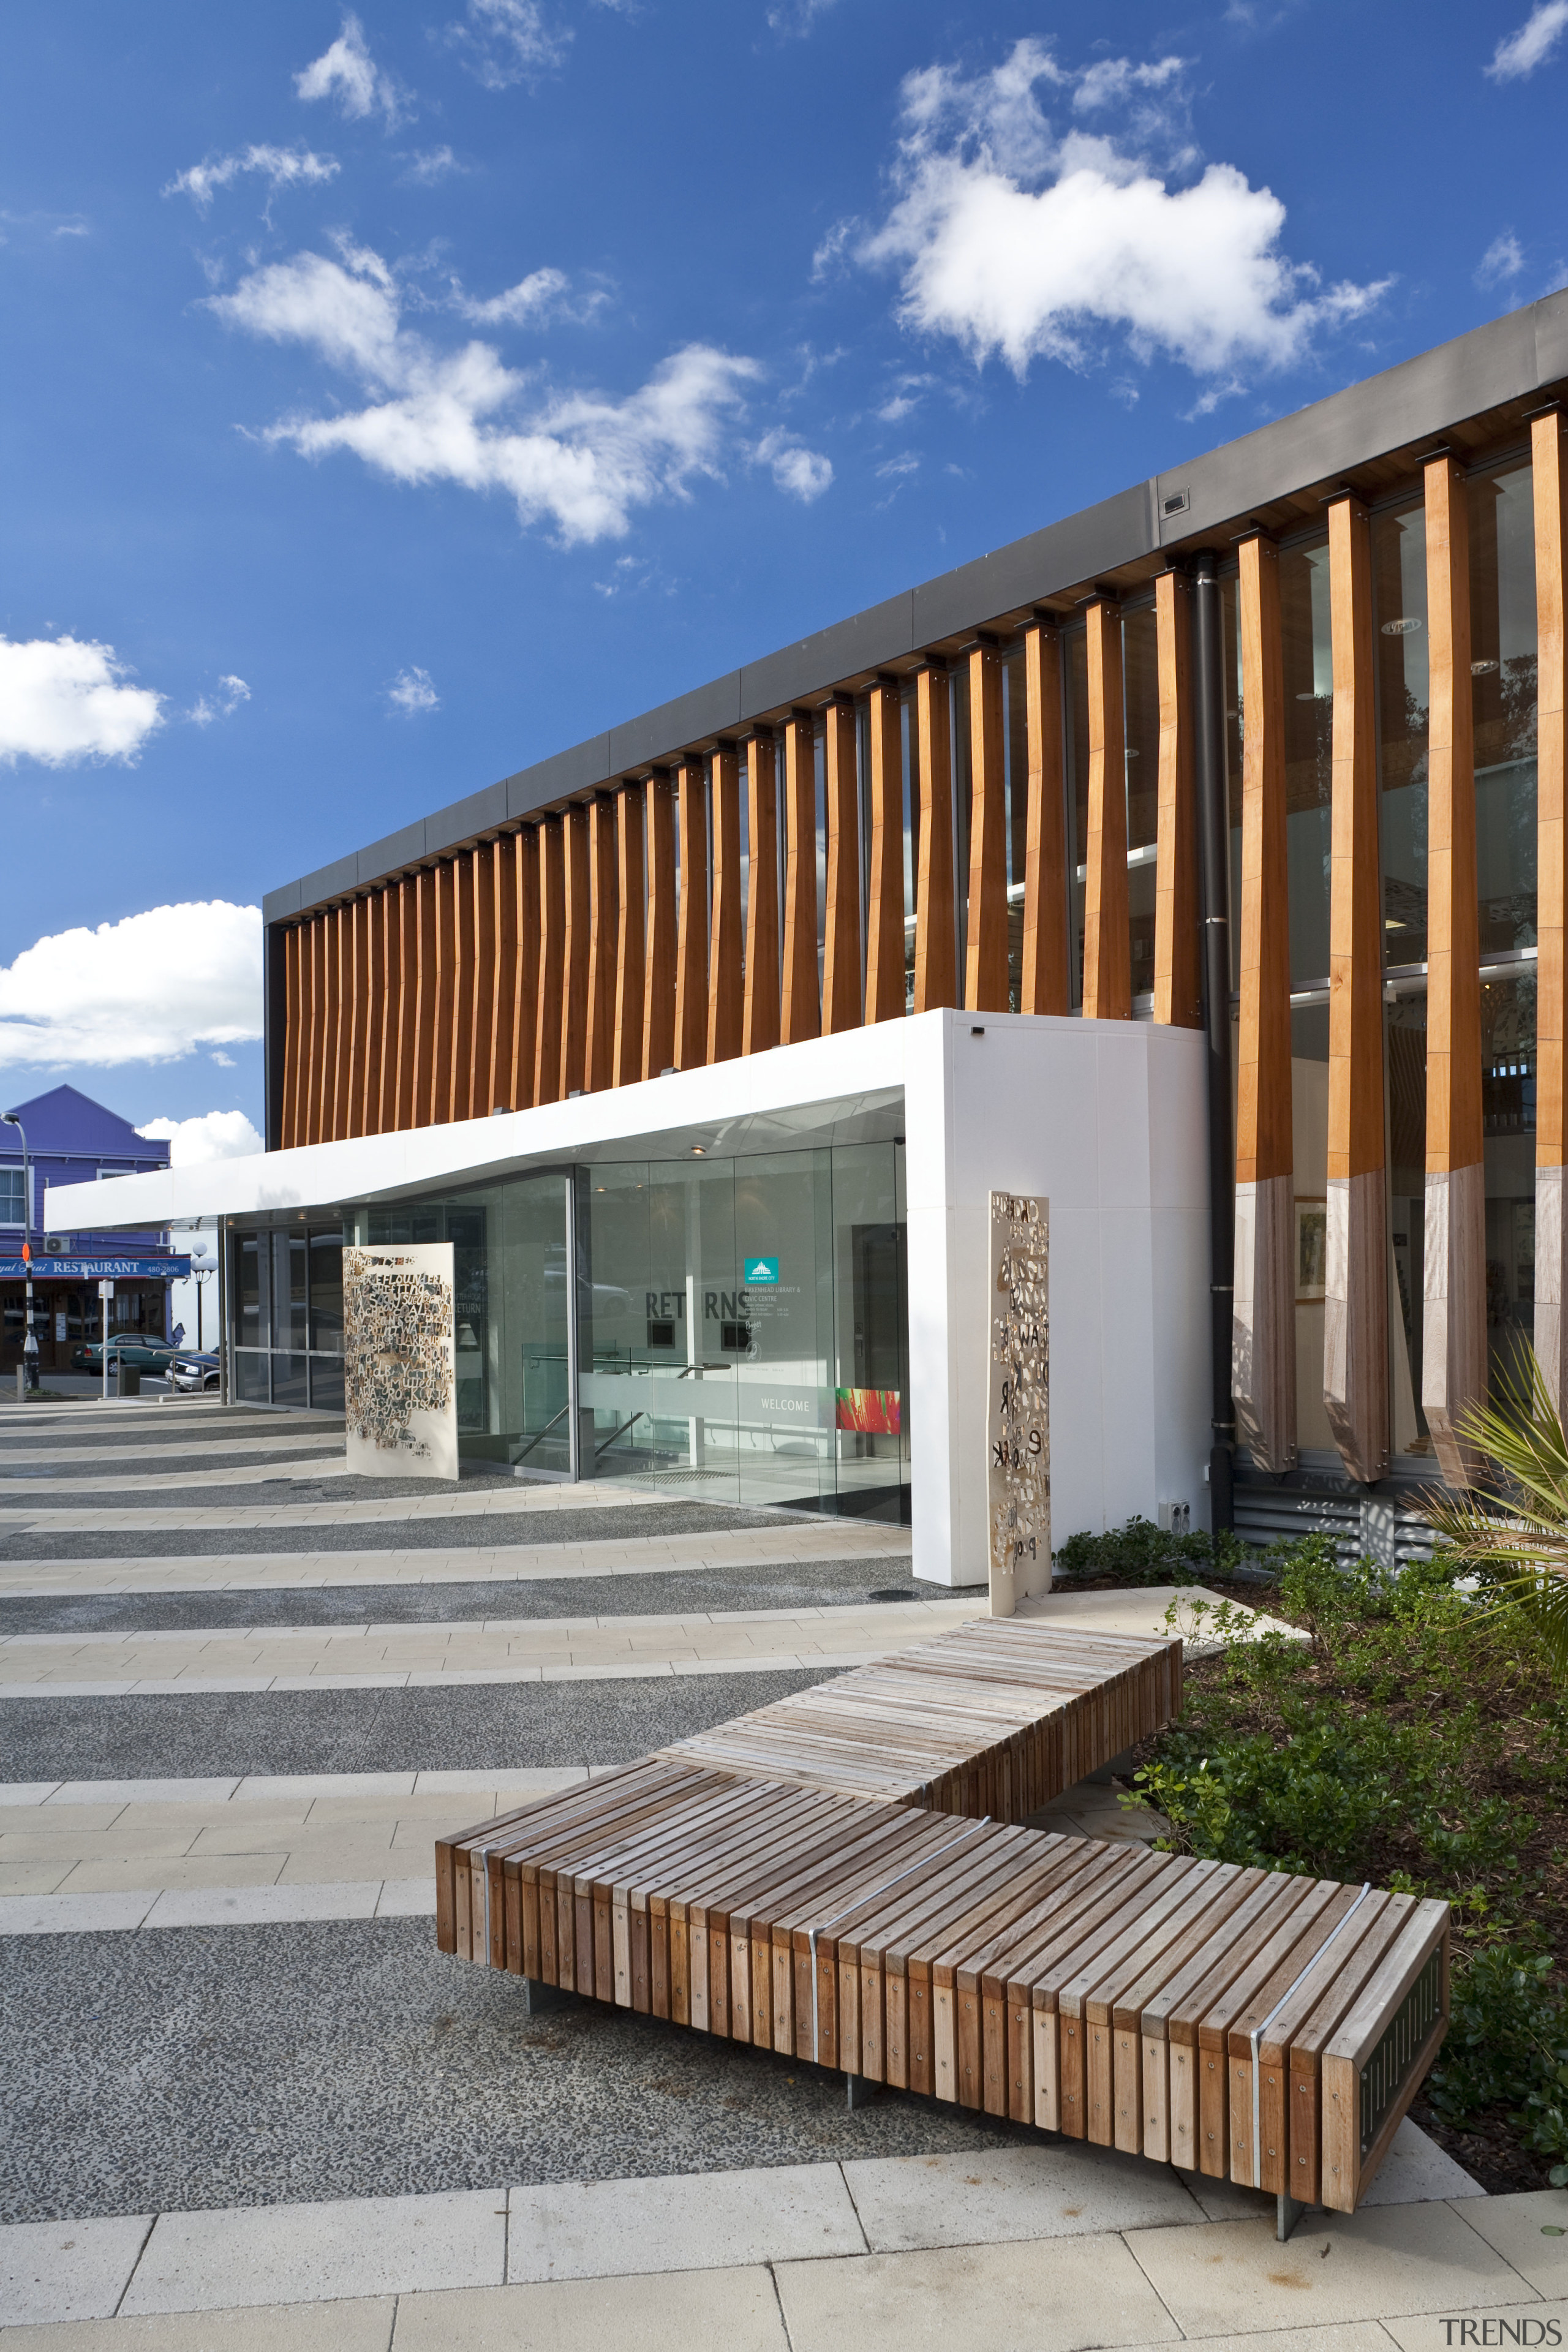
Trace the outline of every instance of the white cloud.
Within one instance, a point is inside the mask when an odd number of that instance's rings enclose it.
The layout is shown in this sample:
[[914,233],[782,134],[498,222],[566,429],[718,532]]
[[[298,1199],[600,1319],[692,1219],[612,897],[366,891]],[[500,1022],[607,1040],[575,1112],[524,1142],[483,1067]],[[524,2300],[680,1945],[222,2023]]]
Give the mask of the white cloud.
[[190,722],[205,727],[216,719],[232,716],[241,704],[251,699],[249,688],[244,680],[233,675],[226,675],[219,678],[215,698],[203,693],[185,715]]
[[362,120],[379,110],[391,130],[403,116],[405,97],[395,79],[376,67],[371,56],[358,16],[345,11],[339,38],[319,58],[294,77],[297,97],[307,102],[331,99],[347,120]]
[[459,163],[448,144],[434,149],[416,152],[410,158],[403,178],[417,184],[432,186],[449,174],[463,173],[466,167]]
[[268,144],[254,144],[246,149],[190,167],[166,184],[162,193],[166,196],[177,193],[188,194],[200,210],[206,211],[216,193],[242,175],[259,174],[266,178],[271,190],[296,184],[319,184],[331,181],[340,171],[338,161],[300,147],[281,148]]
[[166,905],[91,929],[82,927],[42,938],[0,971],[0,1065],[102,1065],[183,1059],[201,1045],[225,1045],[262,1035],[262,929],[259,908],[213,901]]
[[216,1066],[226,1068],[233,1068],[238,1066],[234,1058],[220,1050],[215,1050],[208,1057]]
[[810,274],[813,282],[821,282],[845,264],[847,249],[854,238],[860,235],[864,225],[857,218],[850,216],[836,222],[826,232],[814,251]]
[[[1245,366],[1281,367],[1305,357],[1318,331],[1364,313],[1386,285],[1319,287],[1318,274],[1279,251],[1286,207],[1229,164],[1211,163],[1192,184],[1167,184],[1194,163],[1175,59],[1144,68],[1110,59],[1072,75],[1037,41],[1020,40],[996,69],[971,80],[940,66],[909,75],[903,86],[903,131],[895,173],[899,197],[882,227],[859,247],[860,259],[902,267],[901,318],[910,328],[955,339],[979,362],[998,354],[1021,380],[1038,355],[1086,367],[1117,334],[1142,362],[1163,352],[1203,376],[1234,376]],[[1072,129],[1059,139],[1037,101],[1042,83],[1097,108],[1125,99],[1133,111],[1124,139]]]
[[59,768],[87,760],[133,763],[145,741],[163,722],[161,706],[164,698],[157,690],[123,683],[129,673],[109,645],[64,637],[12,642],[0,635],[0,760],[14,766],[20,758]]
[[531,273],[512,288],[497,296],[481,300],[463,295],[460,287],[454,287],[453,307],[465,318],[476,323],[521,325],[539,320],[566,294],[570,280],[557,268],[544,267]]
[[[344,245],[340,262],[310,253],[258,269],[210,306],[226,323],[264,338],[302,342],[363,385],[369,404],[351,413],[287,418],[268,429],[267,437],[314,458],[346,449],[377,471],[405,484],[448,481],[479,492],[503,491],[514,499],[521,523],[552,522],[563,544],[625,535],[632,510],[663,497],[684,497],[692,476],[717,473],[728,418],[742,404],[742,387],[761,373],[756,362],[701,345],[688,345],[659,364],[643,386],[619,399],[589,392],[553,394],[503,364],[494,346],[479,340],[444,353],[402,323],[400,289],[379,256]],[[799,453],[780,484],[802,496],[809,467],[826,468],[827,461]]]
[[1551,58],[1568,26],[1568,0],[1540,0],[1524,25],[1500,42],[1486,70],[1487,76],[1500,82],[1526,78]]
[[389,702],[405,715],[409,717],[439,708],[439,697],[426,670],[417,666],[409,666],[401,670],[387,689]]
[[836,0],[779,0],[779,4],[768,8],[766,20],[770,29],[784,37],[805,37],[817,19],[836,5]]
[[793,436],[775,427],[761,438],[753,453],[756,462],[769,466],[776,488],[809,505],[829,488],[834,478],[834,468],[826,457],[799,445]]
[[177,1167],[201,1164],[264,1151],[264,1139],[243,1110],[216,1111],[182,1119],[154,1118],[135,1130],[145,1139],[169,1140],[171,1166]]
[[886,460],[876,467],[878,478],[895,478],[911,476],[919,470],[921,460],[917,453],[906,451]]
[[485,88],[495,92],[520,83],[533,84],[542,74],[562,63],[574,35],[570,29],[548,26],[537,0],[468,0],[467,22],[447,26],[447,39],[462,52],[465,64]]
[[1489,289],[1512,278],[1522,272],[1525,263],[1523,251],[1513,231],[1510,229],[1499,234],[1485,252],[1474,273],[1474,281],[1481,289]]

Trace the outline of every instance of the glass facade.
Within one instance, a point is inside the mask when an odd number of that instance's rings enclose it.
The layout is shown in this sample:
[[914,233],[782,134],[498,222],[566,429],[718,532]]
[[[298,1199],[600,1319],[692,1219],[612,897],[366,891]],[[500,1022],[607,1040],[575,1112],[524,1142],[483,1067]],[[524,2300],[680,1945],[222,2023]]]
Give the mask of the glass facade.
[[343,1405],[341,1253],[343,1235],[342,1224],[300,1224],[288,1229],[236,1233],[230,1236],[231,1319],[234,1392],[237,1401],[341,1412]]
[[772,1503],[897,1518],[905,1515],[909,1475],[907,1302],[901,1146],[884,1142],[714,1160],[704,1157],[587,1166],[577,1176],[583,1475],[634,1477],[737,1503]]
[[350,1214],[351,1239],[369,1244],[450,1242],[454,1252],[455,1362],[459,1456],[564,1475],[572,1472],[569,1298],[569,1171],[547,1171],[468,1189],[446,1198],[355,1209]]

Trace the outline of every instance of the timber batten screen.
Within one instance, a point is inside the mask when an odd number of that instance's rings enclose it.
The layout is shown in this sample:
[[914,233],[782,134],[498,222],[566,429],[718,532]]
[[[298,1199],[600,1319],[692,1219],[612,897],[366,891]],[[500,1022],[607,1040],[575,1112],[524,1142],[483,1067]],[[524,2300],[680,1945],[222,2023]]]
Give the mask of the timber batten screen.
[[[1531,1334],[1555,1395],[1567,1386],[1564,1048],[1568,655],[1563,614],[1568,475],[1556,391],[1568,342],[1568,296],[1537,306],[1545,359],[1465,420],[1442,417],[1435,355],[1420,428],[1391,378],[1386,432],[1367,386],[1194,463],[1193,494],[1075,517],[1074,553],[1000,551],[889,606],[739,674],[724,710],[691,697],[602,740],[596,766],[555,772],[552,792],[389,872],[366,853],[320,897],[270,919],[269,1142],[288,1148],[518,1110],[940,1008],[1196,1027],[1204,1019],[1190,577],[1200,553],[1216,565],[1229,621],[1218,730],[1230,739],[1237,1130],[1235,1381],[1241,1444],[1262,1475],[1337,1466],[1353,1481],[1473,1473],[1459,1425]],[[1500,582],[1500,545],[1524,515],[1534,563]],[[1499,1156],[1515,1137],[1535,1165],[1521,1187]],[[1263,453],[1278,445],[1295,469],[1268,481]],[[1492,377],[1510,383],[1501,338]]]

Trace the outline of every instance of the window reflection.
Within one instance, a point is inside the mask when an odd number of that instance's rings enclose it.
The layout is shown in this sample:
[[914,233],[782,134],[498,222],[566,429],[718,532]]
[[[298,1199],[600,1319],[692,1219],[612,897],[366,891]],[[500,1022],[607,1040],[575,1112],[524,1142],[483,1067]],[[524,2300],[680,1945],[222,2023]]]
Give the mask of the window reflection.
[[1281,614],[1284,756],[1287,821],[1291,981],[1298,988],[1326,980],[1329,970],[1332,753],[1332,663],[1327,535],[1315,542],[1283,550],[1279,559]]
[[1472,683],[1480,951],[1484,957],[1536,944],[1536,779],[1537,644],[1531,466],[1521,460],[1469,480],[1468,490],[1470,551]]
[[1135,998],[1153,990],[1159,778],[1159,695],[1156,609],[1151,604],[1126,613],[1122,626],[1127,812],[1128,878],[1132,993]]
[[1425,507],[1418,499],[1373,518],[1372,532],[1385,961],[1392,967],[1426,961],[1427,950],[1427,829],[1428,659]]

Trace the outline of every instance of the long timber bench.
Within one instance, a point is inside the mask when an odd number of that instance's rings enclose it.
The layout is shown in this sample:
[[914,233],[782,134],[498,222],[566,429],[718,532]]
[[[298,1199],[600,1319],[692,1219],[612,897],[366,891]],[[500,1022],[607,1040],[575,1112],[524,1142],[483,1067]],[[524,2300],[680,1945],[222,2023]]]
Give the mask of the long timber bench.
[[[933,1773],[923,1747],[902,1780],[881,1761],[879,1794],[717,1766],[690,1752],[795,1706],[792,1700],[437,1843],[437,1942],[442,1949],[529,1980],[832,2068],[860,2083],[883,2084],[1275,2193],[1281,2236],[1308,2203],[1353,2211],[1438,2047],[1448,2020],[1448,1911],[1441,1902],[1163,1853],[933,1808],[920,1792],[965,1786],[955,1757]],[[881,1687],[945,1648],[923,1677],[956,1676],[954,1636],[801,1696]],[[1016,1622],[976,1628],[973,1659],[1037,1658],[1046,1630]],[[1030,1729],[1004,1710],[981,1757],[1009,1758],[1008,1797],[1021,1803]],[[1036,1685],[1035,1755],[1045,1753],[1040,1727],[1064,1707]],[[1117,1739],[1124,1717],[1108,1708],[1088,1750]]]

